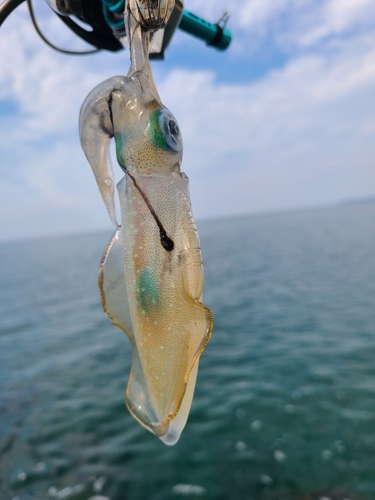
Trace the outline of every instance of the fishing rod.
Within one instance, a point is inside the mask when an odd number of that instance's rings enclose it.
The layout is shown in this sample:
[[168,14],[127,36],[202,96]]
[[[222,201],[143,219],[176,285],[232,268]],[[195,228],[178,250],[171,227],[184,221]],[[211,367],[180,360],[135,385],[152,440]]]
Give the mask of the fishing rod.
[[[92,45],[96,49],[81,52],[66,50],[56,46],[45,37],[37,22],[33,6],[32,0],[4,0],[0,6],[0,26],[19,5],[26,1],[34,27],[43,40],[51,47],[63,53],[77,55],[94,53],[100,50],[118,51],[128,47],[124,23],[125,0],[46,0],[47,3],[64,24],[83,40]],[[150,59],[164,59],[165,52],[177,28],[205,42],[209,46],[221,51],[227,49],[231,42],[232,37],[231,33],[226,27],[230,15],[226,11],[217,23],[211,23],[184,9],[184,0],[176,0],[174,9],[165,28],[154,32],[150,37]],[[81,25],[87,25],[87,29]]]

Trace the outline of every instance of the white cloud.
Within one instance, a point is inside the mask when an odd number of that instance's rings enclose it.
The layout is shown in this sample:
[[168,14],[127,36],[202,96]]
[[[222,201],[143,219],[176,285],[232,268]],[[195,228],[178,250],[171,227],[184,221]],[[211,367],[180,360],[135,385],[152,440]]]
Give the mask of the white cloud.
[[330,26],[332,30],[339,33],[348,28],[352,27],[358,23],[367,25],[374,22],[375,6],[373,0],[329,0],[323,7],[324,17],[326,21]]
[[[329,203],[345,198],[374,194],[375,188],[373,129],[373,107],[371,103],[375,102],[375,38],[365,37],[343,44],[333,53],[301,57],[292,61],[283,69],[271,72],[256,83],[237,85],[215,83],[213,74],[201,73],[173,72],[160,88],[161,96],[169,96],[166,102],[175,112],[180,122],[185,138],[185,157],[183,166],[192,179],[197,194],[195,211],[200,215],[218,215]],[[176,90],[184,87],[186,91],[182,103]]]
[[[162,99],[179,120],[185,143],[183,168],[190,177],[195,215],[199,217],[281,209],[335,202],[340,199],[375,194],[373,103],[375,99],[375,36],[363,30],[348,38],[329,39],[319,49],[296,51],[282,69],[269,71],[256,81],[241,84],[217,82],[213,72],[194,72],[178,69],[168,72],[159,66],[157,82]],[[92,174],[80,148],[77,127],[79,108],[89,91],[101,81],[115,74],[127,73],[127,54],[105,54],[84,58],[74,58],[56,54],[39,40],[22,9],[5,23],[0,32],[2,63],[0,67],[0,99],[15,101],[18,111],[0,120],[0,195],[2,238],[92,230],[110,224]],[[269,30],[267,22],[280,28],[276,35],[281,43],[288,44],[285,25],[281,25],[276,14],[287,11],[292,20],[298,11],[302,15],[290,31],[293,44],[301,43],[303,33],[328,26],[322,39],[330,32],[343,32],[361,24],[372,7],[364,0],[358,0],[358,9],[348,0],[340,4],[333,0],[322,2],[312,11],[310,0],[297,2],[292,0],[227,2],[199,2],[191,0],[188,8],[208,17],[226,5],[238,6],[233,22],[249,38],[253,32],[244,29],[257,19],[263,37]],[[65,35],[56,30],[55,36],[66,44]],[[44,22],[55,30],[54,21],[47,18]],[[252,64],[245,56],[242,64]]]
[[273,19],[277,18],[281,11],[285,11],[293,2],[290,0],[275,0],[271,1],[259,0],[246,1],[239,11],[238,21],[240,26],[252,29],[264,33],[265,24]]
[[212,22],[225,10],[229,10],[232,14],[228,27],[234,32],[233,47],[233,53],[243,53],[262,50],[264,44],[272,42],[280,49],[288,53],[295,51],[297,47],[311,47],[329,37],[339,38],[351,34],[354,29],[366,29],[370,32],[375,28],[375,2],[371,0],[230,0],[207,0],[203,3],[199,0],[190,0],[186,8]]
[[[22,125],[38,133],[43,131],[56,132],[68,129],[67,117],[77,117],[69,123],[77,125],[79,107],[90,90],[103,80],[116,74],[127,73],[127,57],[104,51],[93,56],[71,56],[61,54],[48,47],[38,36],[32,25],[24,4],[6,20],[0,31],[1,56],[0,75],[0,99],[16,100],[20,112],[24,114]],[[44,26],[59,46],[75,49],[74,45],[79,38],[70,32],[52,12],[48,17],[42,17]]]
[[320,42],[323,39],[329,37],[338,37],[352,34],[353,30],[358,29],[367,29],[371,31],[375,24],[375,3],[371,0],[326,0],[316,12],[316,14],[313,18],[311,23],[302,31],[296,36],[298,43],[302,46],[310,46]]

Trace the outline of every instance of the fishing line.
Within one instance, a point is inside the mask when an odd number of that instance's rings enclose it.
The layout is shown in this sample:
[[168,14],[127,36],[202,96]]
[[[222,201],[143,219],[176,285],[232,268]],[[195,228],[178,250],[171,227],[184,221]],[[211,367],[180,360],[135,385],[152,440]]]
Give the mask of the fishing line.
[[86,55],[96,53],[102,49],[97,49],[86,51],[72,51],[63,49],[55,45],[47,39],[41,30],[37,22],[34,9],[32,4],[32,0],[27,0],[27,3],[31,19],[35,29],[44,42],[49,46],[55,50],[61,53],[69,55]]

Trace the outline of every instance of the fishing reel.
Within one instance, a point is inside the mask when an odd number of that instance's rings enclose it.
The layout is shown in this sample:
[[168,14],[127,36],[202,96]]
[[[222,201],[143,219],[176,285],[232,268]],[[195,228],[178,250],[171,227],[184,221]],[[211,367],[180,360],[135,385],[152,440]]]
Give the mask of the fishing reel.
[[[118,51],[128,46],[124,23],[125,0],[45,0],[59,18],[79,37],[96,48],[95,51],[79,52],[79,54],[94,52],[98,50]],[[177,28],[190,34],[206,42],[206,44],[220,50],[224,50],[229,46],[232,36],[226,25],[229,18],[229,13],[225,12],[219,21],[214,24],[206,21],[184,9],[183,0],[175,0],[175,6],[165,27],[150,34],[149,54],[151,59],[164,59],[164,54]],[[45,38],[37,23],[32,4],[32,0],[4,0],[0,6],[0,26],[13,10],[25,1],[28,5],[32,21],[37,31],[46,43],[55,49],[68,54],[78,54],[78,52],[67,51],[59,48]],[[83,26],[87,25],[87,30]]]

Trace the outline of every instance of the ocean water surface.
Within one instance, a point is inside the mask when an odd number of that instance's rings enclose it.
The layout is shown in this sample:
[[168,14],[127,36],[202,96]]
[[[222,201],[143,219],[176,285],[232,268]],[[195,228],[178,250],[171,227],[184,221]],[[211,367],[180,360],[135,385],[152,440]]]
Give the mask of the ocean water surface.
[[130,363],[130,346],[125,335],[113,327],[102,311],[97,283],[98,266],[110,234],[96,234],[0,244],[0,499],[50,499],[85,500],[93,497],[115,500],[213,499],[218,500],[284,500],[304,498],[304,494],[329,488],[346,488],[348,498],[375,499],[375,202],[313,210],[198,223],[205,266],[205,302],[212,310],[215,322],[213,336],[202,357],[194,400],[188,423],[177,445],[168,448],[131,419],[123,400]]

